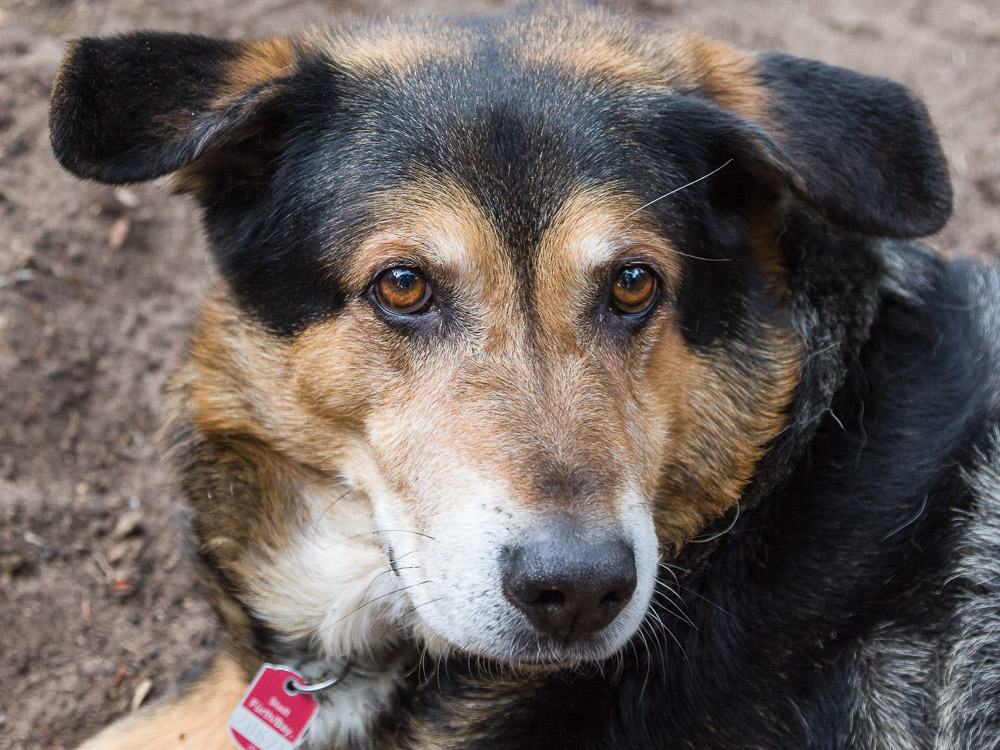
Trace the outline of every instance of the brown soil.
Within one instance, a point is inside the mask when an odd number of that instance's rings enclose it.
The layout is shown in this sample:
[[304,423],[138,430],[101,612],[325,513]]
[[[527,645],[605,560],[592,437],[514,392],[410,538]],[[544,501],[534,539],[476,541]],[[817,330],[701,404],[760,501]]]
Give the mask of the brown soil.
[[[148,701],[168,692],[211,655],[219,634],[204,604],[192,593],[183,532],[183,508],[154,443],[164,382],[180,358],[187,329],[213,277],[192,205],[155,185],[116,190],[75,181],[50,156],[46,127],[47,95],[67,39],[147,27],[237,37],[292,30],[347,14],[426,8],[460,11],[495,8],[507,2],[422,1],[192,0],[0,0],[0,481],[0,748],[70,748],[109,720],[127,713],[135,695],[149,686]],[[750,48],[784,50],[900,80],[925,97],[954,168],[956,217],[933,242],[948,253],[1000,256],[1000,9],[993,0],[934,0],[758,1],[636,0],[641,10],[680,28],[694,30]]]

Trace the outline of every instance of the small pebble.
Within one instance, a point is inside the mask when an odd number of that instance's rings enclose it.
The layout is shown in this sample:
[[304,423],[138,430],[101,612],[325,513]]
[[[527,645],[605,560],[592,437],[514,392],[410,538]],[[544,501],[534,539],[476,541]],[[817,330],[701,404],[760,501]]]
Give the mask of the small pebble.
[[120,516],[112,532],[112,537],[116,539],[122,539],[142,532],[142,520],[143,516],[141,512],[136,510],[132,510],[127,512]]
[[134,711],[141,707],[152,687],[152,680],[147,678],[142,680],[136,685],[131,702],[131,710]]

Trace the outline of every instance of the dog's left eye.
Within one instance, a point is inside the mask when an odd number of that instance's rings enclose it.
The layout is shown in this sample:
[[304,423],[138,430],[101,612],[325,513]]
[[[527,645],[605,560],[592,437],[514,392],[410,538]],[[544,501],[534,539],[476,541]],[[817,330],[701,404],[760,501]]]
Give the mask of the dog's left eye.
[[374,293],[379,305],[391,313],[403,315],[410,315],[422,312],[428,307],[431,300],[431,287],[423,273],[416,268],[408,267],[393,267],[382,272],[374,282]]
[[649,268],[643,265],[630,265],[622,268],[611,290],[611,302],[620,313],[627,315],[639,315],[649,310],[655,300],[658,287],[657,278]]

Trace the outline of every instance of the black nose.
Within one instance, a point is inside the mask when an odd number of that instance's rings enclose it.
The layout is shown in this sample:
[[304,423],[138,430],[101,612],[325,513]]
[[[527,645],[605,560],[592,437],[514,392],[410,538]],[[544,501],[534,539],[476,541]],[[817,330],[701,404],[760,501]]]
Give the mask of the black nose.
[[601,630],[610,624],[630,600],[637,584],[634,554],[630,545],[618,536],[604,535],[583,538],[574,534],[544,537],[507,550],[503,571],[503,592],[506,598],[525,615],[540,632],[554,636],[567,645],[581,637]]

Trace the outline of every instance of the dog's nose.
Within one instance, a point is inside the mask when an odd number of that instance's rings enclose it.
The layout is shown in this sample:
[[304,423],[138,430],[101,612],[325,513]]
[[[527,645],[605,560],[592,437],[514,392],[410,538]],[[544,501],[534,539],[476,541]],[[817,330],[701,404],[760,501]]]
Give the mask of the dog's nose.
[[573,535],[538,539],[507,550],[503,565],[503,593],[508,600],[523,613],[540,632],[554,636],[566,644],[607,627],[624,608],[631,598],[636,586],[636,572],[634,554],[631,546],[619,536],[605,535],[583,538]]

